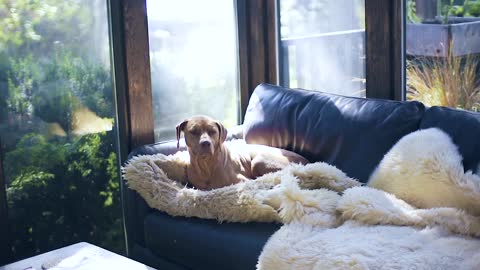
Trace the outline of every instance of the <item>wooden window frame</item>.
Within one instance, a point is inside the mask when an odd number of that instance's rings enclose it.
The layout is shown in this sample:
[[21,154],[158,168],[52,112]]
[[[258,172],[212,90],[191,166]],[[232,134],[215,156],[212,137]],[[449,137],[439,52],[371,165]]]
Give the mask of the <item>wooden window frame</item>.
[[[116,93],[116,102],[120,160],[120,164],[124,163],[129,152],[139,146],[154,142],[154,131],[152,97],[146,0],[108,0],[110,20],[114,82]],[[366,59],[367,97],[404,100],[405,92],[404,34],[405,24],[404,12],[405,8],[405,0],[365,0],[366,34]],[[241,118],[245,113],[249,98],[256,85],[263,82],[279,84],[278,31],[277,23],[278,5],[277,0],[236,0],[240,97]],[[7,207],[5,189],[5,179],[2,171],[0,158],[0,255],[0,263],[7,261],[10,249],[8,240]],[[131,208],[135,205],[131,192],[123,192],[124,188],[122,184],[122,194],[128,194],[122,198],[127,246],[127,254],[131,256],[132,242],[127,241],[141,236],[135,228],[142,225],[142,221],[129,219],[129,214],[139,210]]]
[[249,99],[255,87],[261,83],[268,83],[277,84],[277,44],[276,35],[277,31],[276,24],[276,0],[267,0],[263,1],[253,0],[236,0],[238,49],[239,75],[240,92],[241,122],[246,111]]
[[[136,147],[154,142],[154,129],[151,82],[148,29],[146,7],[146,0],[109,0],[110,4],[111,35],[114,69],[114,78],[116,93],[119,137],[120,145],[120,165],[124,165],[129,153]],[[134,241],[130,239],[144,239],[139,230],[143,225],[143,221],[136,219],[135,214],[146,209],[138,209],[136,202],[138,195],[133,192],[127,192],[122,178],[121,189],[121,199],[126,250],[127,255],[131,257]]]
[[374,98],[398,100],[405,100],[405,59],[404,55],[405,41],[404,35],[405,25],[405,0],[392,0],[388,1],[380,0],[365,0],[366,36],[366,94],[368,98]]

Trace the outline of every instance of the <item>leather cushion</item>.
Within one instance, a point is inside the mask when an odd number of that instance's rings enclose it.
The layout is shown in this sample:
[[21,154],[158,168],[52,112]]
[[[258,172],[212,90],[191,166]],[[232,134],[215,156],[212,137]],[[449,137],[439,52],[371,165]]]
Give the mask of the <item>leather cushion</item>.
[[172,217],[160,212],[156,212],[148,215],[145,220],[145,237],[147,248],[158,256],[167,258],[171,261],[192,269],[237,269],[241,270],[248,269],[254,269],[264,245],[269,238],[280,226],[279,224],[267,223],[219,223],[213,220],[204,220],[196,218]]
[[311,162],[324,161],[337,167],[348,175],[365,183],[372,172],[388,150],[403,136],[418,129],[425,109],[424,104],[417,102],[405,102],[349,97],[299,89],[291,89],[265,84],[261,84],[254,90],[248,106],[244,122],[244,137],[247,143],[268,145],[294,151],[304,156]]
[[471,170],[474,172],[478,173],[480,158],[480,113],[465,111],[444,107],[435,106],[427,109],[420,125],[420,129],[425,129],[435,127],[439,128],[447,133],[458,147],[458,149],[463,158],[463,164],[465,171]]

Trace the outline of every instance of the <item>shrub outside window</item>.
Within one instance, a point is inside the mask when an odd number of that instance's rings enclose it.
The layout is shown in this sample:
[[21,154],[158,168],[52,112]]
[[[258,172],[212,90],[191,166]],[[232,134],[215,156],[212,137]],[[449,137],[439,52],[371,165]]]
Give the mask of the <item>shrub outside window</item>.
[[478,71],[480,67],[479,63],[480,43],[480,1],[439,0],[419,1],[408,0],[406,4],[406,51],[407,63],[406,68],[407,100],[418,100],[429,106],[444,106],[474,111],[480,111],[480,79]]
[[0,0],[0,135],[6,186],[11,245],[14,261],[81,241],[87,241],[120,253],[125,253],[121,212],[114,100],[107,7],[107,1],[87,0],[34,0],[28,1]]

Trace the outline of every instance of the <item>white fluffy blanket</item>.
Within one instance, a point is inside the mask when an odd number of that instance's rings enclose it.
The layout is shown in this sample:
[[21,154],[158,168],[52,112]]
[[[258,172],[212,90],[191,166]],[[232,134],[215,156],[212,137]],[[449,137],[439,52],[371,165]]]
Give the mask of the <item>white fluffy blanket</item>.
[[453,208],[417,209],[388,193],[368,187],[356,187],[348,189],[341,196],[334,193],[321,195],[308,192],[296,187],[295,179],[283,178],[284,184],[290,186],[284,193],[280,212],[286,223],[270,239],[264,247],[257,266],[259,270],[306,269],[441,269],[480,269],[480,219]]
[[[258,262],[257,269],[462,269],[480,269],[480,217],[473,215],[478,211],[480,194],[480,178],[470,172],[463,173],[460,155],[448,136],[436,128],[412,133],[400,140],[384,158],[368,183],[373,187],[361,187],[359,183],[334,167],[324,163],[316,163],[303,166],[293,164],[281,171],[263,176],[254,181],[250,181],[210,191],[202,191],[186,187],[180,183],[185,177],[185,167],[188,162],[188,154],[182,152],[172,156],[157,155],[135,157],[124,168],[124,175],[129,187],[139,192],[150,206],[173,215],[190,216],[236,222],[260,221],[269,222],[274,221],[286,224],[266,243]],[[440,199],[446,190],[454,190],[445,206]],[[441,189],[436,191],[434,183],[441,180]],[[454,195],[459,201],[468,203],[455,204]],[[436,150],[444,149],[448,149],[438,154]],[[420,199],[426,193],[430,198]],[[385,185],[389,181],[396,181],[391,185]],[[411,205],[419,207],[438,207],[421,209]],[[416,195],[409,196],[409,189]]]
[[[356,187],[348,189],[340,196],[335,193],[323,194],[302,190],[296,184],[297,179],[286,177],[282,178],[283,191],[278,192],[276,200],[281,202],[279,207],[281,216],[285,225],[271,237],[265,246],[257,265],[258,270],[273,269],[277,270],[286,269],[424,269],[480,269],[480,218],[478,214],[480,210],[480,177],[470,172],[464,172],[459,153],[448,135],[437,129],[429,129],[411,133],[400,140],[386,155],[372,175],[368,185],[373,187]],[[424,208],[416,208],[408,203]]]

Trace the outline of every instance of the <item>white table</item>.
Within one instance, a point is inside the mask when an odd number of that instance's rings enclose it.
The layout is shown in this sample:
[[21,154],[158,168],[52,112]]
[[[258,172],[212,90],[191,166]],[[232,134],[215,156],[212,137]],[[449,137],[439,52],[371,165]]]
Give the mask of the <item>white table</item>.
[[40,270],[44,269],[55,270],[94,270],[98,269],[133,270],[154,270],[154,269],[145,265],[122,256],[85,242],[79,243],[55,250],[0,267],[0,270]]

